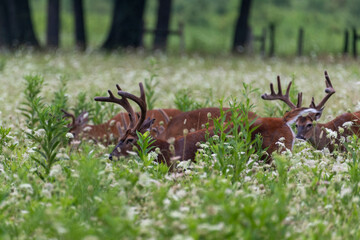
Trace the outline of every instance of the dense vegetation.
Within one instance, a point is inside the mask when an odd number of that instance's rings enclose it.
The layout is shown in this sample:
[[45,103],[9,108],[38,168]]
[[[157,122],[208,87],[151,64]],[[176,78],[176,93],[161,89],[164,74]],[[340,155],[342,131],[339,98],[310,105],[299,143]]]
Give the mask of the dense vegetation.
[[[329,58],[323,59],[311,58],[284,60],[241,59],[227,56],[219,58],[150,56],[139,53],[118,55],[94,53],[81,55],[61,53],[55,55],[18,52],[13,55],[8,55],[0,61],[1,122],[0,135],[0,239],[133,239],[137,238],[170,239],[310,239],[356,239],[360,237],[358,232],[360,200],[359,141],[356,137],[347,139],[348,153],[316,151],[308,144],[302,141],[297,141],[293,152],[275,156],[272,165],[256,161],[256,152],[246,158],[242,157],[247,151],[240,150],[244,141],[235,138],[230,141],[215,137],[203,144],[203,150],[196,163],[184,162],[178,165],[176,171],[170,171],[167,167],[147,160],[154,158],[154,154],[143,155],[141,159],[135,156],[112,162],[106,158],[112,147],[84,141],[79,147],[66,145],[69,136],[63,129],[65,124],[57,114],[60,107],[76,112],[89,108],[94,122],[102,122],[120,109],[104,104],[96,105],[92,98],[119,84],[126,91],[138,93],[137,82],[147,79],[157,98],[153,103],[155,107],[171,107],[192,108],[202,106],[219,106],[218,99],[222,99],[227,106],[231,96],[239,103],[263,116],[280,116],[287,108],[281,104],[261,101],[260,94],[269,91],[269,83],[274,82],[278,73],[286,83],[294,79],[293,98],[297,91],[303,91],[305,104],[309,104],[312,95],[319,99],[323,96],[324,81],[323,70],[327,69],[337,92],[327,104],[322,121],[348,110],[354,111],[359,109],[359,80],[360,74],[357,62]],[[225,154],[221,161],[213,154],[218,150]],[[244,83],[248,84],[247,92],[244,88]]]
[[[255,35],[259,35],[264,27],[268,26],[271,22],[276,24],[276,39],[275,54],[280,55],[295,55],[298,30],[301,26],[305,28],[304,54],[313,56],[328,53],[340,54],[343,47],[344,30],[357,26],[359,22],[359,0],[338,0],[334,1],[320,0],[313,1],[309,0],[300,1],[296,0],[254,0],[250,18],[252,28]],[[215,53],[229,53],[232,43],[236,18],[240,0],[203,0],[195,2],[191,0],[174,0],[171,28],[176,30],[180,21],[185,23],[186,50],[192,52]],[[87,29],[89,35],[90,47],[95,48],[100,47],[107,34],[111,18],[112,1],[108,0],[104,1],[85,0]],[[63,10],[62,15],[62,45],[67,48],[73,45],[73,23],[70,1],[62,1]],[[46,25],[46,0],[32,0],[33,17],[35,22],[35,27],[39,37],[44,41]],[[145,27],[154,28],[156,20],[156,1],[147,1],[145,21]],[[179,38],[175,36],[170,38],[171,51],[177,52],[179,48]],[[152,43],[152,37],[148,35],[145,39],[145,44],[150,47]],[[255,43],[254,48],[255,52],[259,52],[259,44]]]

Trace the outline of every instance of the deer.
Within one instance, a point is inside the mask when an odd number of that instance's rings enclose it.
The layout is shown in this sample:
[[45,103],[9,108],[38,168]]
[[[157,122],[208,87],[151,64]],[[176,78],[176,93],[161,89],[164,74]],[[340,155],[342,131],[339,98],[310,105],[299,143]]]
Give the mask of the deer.
[[[252,134],[253,140],[259,133],[262,137],[262,149],[266,149],[269,155],[278,149],[276,143],[282,138],[284,138],[284,146],[291,150],[296,136],[289,125],[295,122],[300,115],[307,113],[317,113],[317,110],[310,108],[299,108],[290,101],[289,97],[290,83],[284,96],[281,90],[280,78],[278,78],[278,83],[279,93],[275,95],[272,84],[270,85],[271,91],[271,95],[264,94],[262,98],[266,100],[280,100],[285,102],[292,106],[292,110],[284,114],[283,118],[257,118],[251,126],[254,130]],[[199,147],[198,143],[206,141],[206,138],[215,135],[215,130],[213,126],[208,129],[202,129],[193,132],[189,132],[177,137],[170,143],[164,139],[155,137],[151,146],[159,149],[158,161],[171,165],[172,163],[171,159],[174,158],[181,161],[186,160],[194,160]],[[119,90],[118,94],[123,100],[128,98],[138,104],[141,110],[140,116],[135,124],[135,121],[122,137],[109,156],[111,160],[115,157],[126,156],[132,151],[134,146],[137,147],[137,143],[138,137],[137,132],[145,133],[150,128],[154,119],[146,118],[146,105],[144,89],[142,83],[139,83],[140,91],[140,98],[130,93]],[[229,132],[234,125],[230,124],[226,131]],[[298,107],[301,103],[301,96],[299,93],[298,102]],[[102,100],[105,101],[107,97],[103,97]],[[272,161],[270,156],[267,161]],[[285,149],[280,150],[284,151]]]
[[[327,93],[325,97],[316,105],[313,97],[311,102],[310,107],[318,110],[319,112],[315,114],[312,113],[306,116],[302,116],[297,119],[296,125],[297,133],[296,138],[309,141],[312,146],[319,150],[326,148],[328,148],[330,152],[334,152],[336,144],[342,146],[339,139],[341,136],[346,137],[355,134],[360,137],[360,128],[359,124],[360,118],[360,111],[351,113],[345,113],[338,116],[334,119],[326,123],[317,123],[321,116],[324,108],[324,105],[335,92],[329,76],[326,70],[324,73],[325,77],[325,81],[326,87],[325,92]],[[328,137],[326,129],[336,132],[335,141]],[[339,150],[344,150],[343,145]],[[349,123],[349,126],[348,126],[344,123]]]
[[[69,129],[69,132],[73,134],[75,140],[86,139],[90,139],[96,142],[100,142],[106,145],[113,143],[117,143],[118,139],[123,135],[128,128],[131,121],[134,121],[130,118],[132,117],[136,118],[139,113],[135,113],[131,107],[127,102],[119,101],[115,98],[110,90],[109,91],[110,98],[106,100],[109,102],[115,102],[119,104],[123,107],[129,112],[122,112],[116,115],[112,118],[106,122],[101,124],[95,125],[88,124],[88,112],[83,112],[77,117],[70,113],[62,109],[63,114],[64,112],[64,117],[69,117],[73,121],[68,125]],[[165,129],[171,119],[183,111],[176,109],[155,109],[147,112],[147,117],[156,119],[153,124],[151,130],[151,134],[154,136],[161,134]],[[117,89],[121,91],[120,85],[116,85]]]

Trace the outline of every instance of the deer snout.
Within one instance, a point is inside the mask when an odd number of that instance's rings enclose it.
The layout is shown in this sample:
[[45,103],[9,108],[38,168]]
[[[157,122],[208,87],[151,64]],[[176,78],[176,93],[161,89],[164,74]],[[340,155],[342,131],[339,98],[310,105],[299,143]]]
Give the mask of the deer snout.
[[109,154],[109,160],[111,160],[112,162],[113,158],[112,154]]
[[297,136],[296,134],[296,138],[299,139],[305,140],[307,139],[303,136],[298,134]]

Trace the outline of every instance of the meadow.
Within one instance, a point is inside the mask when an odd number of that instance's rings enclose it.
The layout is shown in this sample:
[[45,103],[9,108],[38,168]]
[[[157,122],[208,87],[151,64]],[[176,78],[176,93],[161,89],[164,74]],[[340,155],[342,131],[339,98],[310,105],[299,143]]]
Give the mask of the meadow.
[[[251,110],[264,117],[281,116],[288,108],[277,102],[266,102],[260,98],[261,93],[269,93],[269,83],[275,83],[277,74],[281,76],[283,84],[294,81],[291,97],[295,97],[298,91],[302,91],[306,107],[313,96],[318,100],[324,96],[324,70],[328,71],[336,92],[326,105],[321,122],[326,121],[341,113],[360,110],[360,72],[357,61],[344,58],[325,57],[293,58],[283,59],[241,58],[225,55],[213,56],[148,54],[142,51],[115,53],[102,53],[98,52],[78,53],[60,51],[49,53],[19,51],[13,54],[4,54],[0,60],[0,125],[0,239],[7,239],[262,239],[358,239],[360,235],[358,228],[360,200],[360,154],[359,141],[355,136],[347,140],[348,152],[317,151],[304,141],[296,141],[293,151],[274,155],[271,165],[257,160],[255,155],[240,158],[241,162],[233,162],[240,153],[230,150],[239,146],[232,142],[224,145],[227,157],[221,161],[210,154],[215,141],[203,143],[203,150],[195,162],[183,162],[177,165],[176,170],[170,170],[165,166],[152,161],[144,161],[135,156],[115,161],[108,160],[108,155],[113,147],[84,141],[76,148],[61,141],[55,146],[45,144],[46,137],[56,139],[49,132],[53,131],[65,138],[63,122],[54,122],[51,114],[38,105],[38,120],[31,119],[32,110],[28,100],[34,90],[29,90],[30,79],[44,79],[37,95],[43,104],[49,106],[61,103],[70,111],[79,111],[81,107],[93,108],[92,116],[94,123],[105,121],[110,115],[122,110],[104,104],[96,105],[92,99],[96,96],[105,96],[107,89],[114,90],[117,83],[126,91],[138,94],[138,83],[148,81],[156,97],[154,104],[156,108],[182,107],[188,109],[204,106],[219,106],[219,99],[223,99],[224,106],[235,99],[241,104],[249,100]],[[55,155],[43,159],[54,159],[51,165],[43,165],[41,151],[51,146]],[[246,93],[243,86],[247,86],[253,90]],[[56,126],[51,131],[43,126]],[[154,154],[147,154],[150,160],[154,158]]]

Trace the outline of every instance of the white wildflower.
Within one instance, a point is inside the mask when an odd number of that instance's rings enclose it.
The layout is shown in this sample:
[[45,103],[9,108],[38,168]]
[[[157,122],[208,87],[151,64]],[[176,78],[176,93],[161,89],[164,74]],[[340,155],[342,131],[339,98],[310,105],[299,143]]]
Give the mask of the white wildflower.
[[215,142],[216,141],[219,139],[219,136],[217,135],[213,135],[212,138]]
[[52,183],[45,183],[41,192],[46,198],[51,198],[52,196],[52,194],[54,187]]
[[327,133],[327,138],[337,138],[337,132],[335,131],[330,130],[332,129],[325,128],[325,130]]
[[163,201],[164,206],[167,207],[171,204],[171,201],[167,198],[166,197]]
[[341,190],[340,197],[342,198],[346,196],[346,195],[350,195],[352,193],[352,189],[350,188],[342,188]]
[[324,207],[324,208],[328,210],[333,208],[333,205],[331,204],[329,204]]
[[212,225],[207,223],[201,224],[198,225],[197,229],[199,230],[216,231],[220,231],[224,229],[225,225],[223,222],[218,223],[220,224]]
[[45,134],[45,130],[44,129],[40,129],[36,131],[35,131],[34,135],[37,137],[43,137]]
[[172,213],[171,211],[169,215],[173,218],[176,218],[180,219],[184,218],[184,214],[178,211],[172,211]]
[[55,165],[51,168],[49,176],[53,176],[56,177],[61,175],[62,173],[62,167],[58,164]]
[[83,130],[84,132],[88,132],[91,131],[92,128],[90,126],[86,126]]
[[26,184],[21,184],[19,187],[19,188],[24,190],[29,194],[33,194],[33,189],[31,184],[30,184],[24,183]]
[[152,184],[159,184],[159,182],[158,181],[151,178],[150,177],[147,173],[144,173],[140,175],[138,182],[139,185],[144,186],[150,186]]
[[351,121],[350,121],[343,123],[342,126],[347,129],[351,128],[351,127],[354,123]]
[[207,143],[202,143],[201,145],[200,143],[200,148],[205,149],[209,147]]
[[66,134],[66,138],[71,139],[75,138],[73,137],[75,136],[71,133],[69,132]]
[[347,172],[348,170],[348,165],[345,163],[335,162],[333,165],[332,171],[337,172],[335,173]]
[[149,162],[151,160],[154,161],[152,160],[157,160],[158,156],[158,153],[155,151],[153,151],[148,154],[148,158]]
[[176,168],[185,169],[189,168],[191,164],[191,160],[186,160],[188,161],[181,161],[176,167]]

